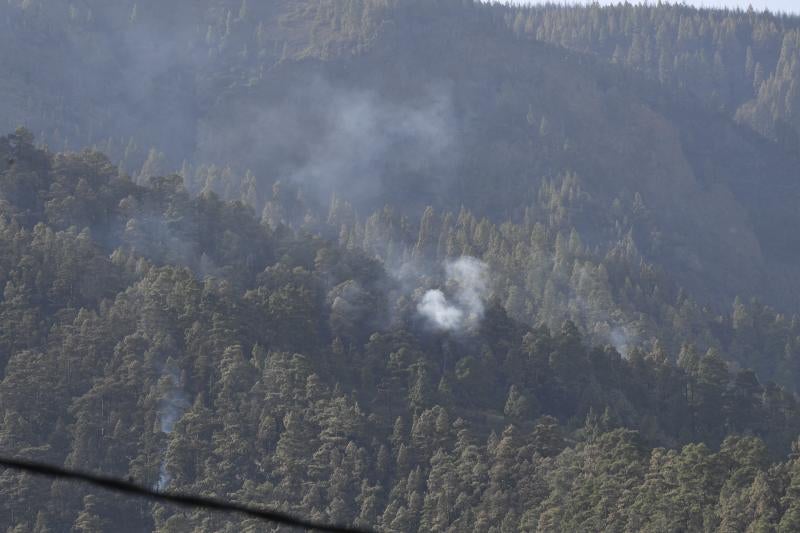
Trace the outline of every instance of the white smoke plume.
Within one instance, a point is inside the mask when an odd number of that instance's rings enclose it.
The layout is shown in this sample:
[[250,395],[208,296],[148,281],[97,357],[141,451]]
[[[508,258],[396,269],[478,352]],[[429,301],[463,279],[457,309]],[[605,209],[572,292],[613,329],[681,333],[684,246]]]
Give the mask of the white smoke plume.
[[462,323],[464,316],[464,312],[459,308],[449,303],[441,290],[436,289],[427,291],[418,306],[418,312],[428,319],[437,329],[448,330],[458,329]]
[[446,284],[450,297],[446,296],[442,290],[438,289],[427,290],[417,307],[417,311],[436,329],[444,331],[457,331],[473,326],[479,322],[484,312],[484,304],[488,288],[488,268],[485,263],[473,257],[463,256],[454,261],[450,261],[445,264]]
[[609,339],[614,347],[623,357],[627,357],[630,351],[635,345],[637,340],[635,335],[632,334],[626,326],[617,326],[612,329],[609,334]]

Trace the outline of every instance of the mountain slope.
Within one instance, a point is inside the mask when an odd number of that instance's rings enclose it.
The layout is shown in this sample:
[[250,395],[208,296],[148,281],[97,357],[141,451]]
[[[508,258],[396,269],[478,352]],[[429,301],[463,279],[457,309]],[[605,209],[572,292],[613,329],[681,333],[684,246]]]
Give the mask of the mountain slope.
[[[218,192],[239,198],[249,186],[251,202],[259,211],[270,185],[277,180],[299,183],[324,206],[333,190],[347,190],[351,200],[365,211],[388,202],[408,206],[409,213],[420,213],[427,204],[453,208],[463,205],[496,218],[516,217],[533,202],[543,181],[575,172],[597,211],[608,212],[615,200],[632,204],[637,194],[650,216],[633,234],[640,251],[705,302],[726,307],[735,295],[755,296],[792,309],[800,290],[795,237],[781,230],[798,220],[797,156],[755,136],[704,105],[600,61],[516,38],[504,30],[504,11],[488,6],[455,2],[349,2],[274,3],[258,7],[236,2],[177,5],[165,10],[160,4],[141,2],[131,6],[91,4],[76,8],[64,26],[55,25],[53,7],[45,2],[5,7],[9,28],[34,56],[45,41],[80,59],[80,79],[62,69],[44,69],[48,78],[33,80],[27,108],[8,98],[6,124],[70,124],[75,133],[59,132],[79,144],[95,142],[120,158],[123,167],[149,174],[183,165],[191,188],[206,188],[221,168],[231,165]],[[598,214],[580,212],[573,223],[588,242],[609,248],[615,228],[596,225]],[[101,42],[105,55],[84,53]],[[253,182],[235,182],[251,170]],[[59,105],[47,104],[55,90]]]
[[[622,528],[669,520],[689,530],[700,522],[791,524],[797,511],[791,499],[798,461],[785,458],[800,427],[800,409],[796,397],[770,382],[762,385],[752,371],[730,368],[716,349],[701,353],[686,344],[674,365],[664,349],[631,350],[625,358],[611,346],[589,346],[570,320],[555,330],[515,322],[481,284],[409,264],[405,278],[397,278],[364,253],[306,233],[263,226],[243,204],[222,202],[212,193],[189,196],[176,176],[151,178],[145,187],[120,176],[106,158],[95,152],[51,154],[36,149],[26,131],[0,138],[0,283],[0,354],[2,358],[0,448],[5,453],[136,480],[143,484],[272,507],[322,520],[392,531],[491,531],[498,522],[513,530],[582,530],[610,521]],[[6,470],[0,474],[0,525],[25,530],[156,531],[269,529],[253,520],[153,505]],[[456,304],[466,282],[480,299],[478,317],[461,327],[441,329],[422,313],[423,289],[437,287]],[[752,499],[770,493],[743,515],[730,508],[730,499]],[[653,477],[679,476],[668,488],[653,485]],[[619,505],[613,514],[602,501],[611,496]],[[701,499],[687,510],[685,498]]]
[[[0,126],[12,131],[0,143],[0,453],[123,477],[151,486],[260,505],[320,520],[391,531],[798,531],[800,343],[797,150],[792,149],[795,18],[653,6],[520,9],[461,0],[120,0],[12,0],[0,4]],[[5,470],[0,473],[0,526],[11,531],[272,531],[271,526],[246,519],[148,504]]]

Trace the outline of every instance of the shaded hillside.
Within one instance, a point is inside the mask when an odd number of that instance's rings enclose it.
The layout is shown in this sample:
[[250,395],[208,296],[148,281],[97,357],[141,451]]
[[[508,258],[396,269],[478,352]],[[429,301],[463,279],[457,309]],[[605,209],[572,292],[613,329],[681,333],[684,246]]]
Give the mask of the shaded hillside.
[[[0,449],[5,453],[133,479],[143,484],[267,506],[317,519],[391,531],[492,531],[500,523],[505,529],[550,532],[616,527],[658,531],[665,522],[691,531],[703,524],[741,529],[756,523],[790,532],[797,523],[798,460],[787,456],[800,426],[797,397],[747,370],[725,365],[730,356],[711,348],[704,353],[687,344],[675,355],[658,346],[621,355],[614,347],[589,344],[570,320],[555,328],[528,326],[509,317],[478,259],[467,260],[478,272],[471,279],[445,259],[441,269],[425,268],[440,261],[426,246],[430,236],[422,224],[419,243],[401,275],[355,248],[303,232],[261,224],[247,206],[222,201],[213,193],[189,195],[178,176],[152,177],[144,187],[129,180],[98,152],[52,154],[36,149],[26,130],[0,138],[0,344]],[[0,473],[0,525],[12,530],[144,531],[269,531],[269,526],[246,519],[164,507],[5,470]],[[455,306],[472,307],[475,316],[459,324],[437,323],[421,304],[436,291]],[[739,310],[735,320],[756,325],[750,310]],[[508,229],[521,242],[532,240],[524,232]],[[483,233],[466,212],[462,222]]]
[[[0,125],[0,160],[0,453],[128,478],[149,486],[259,505],[319,520],[395,532],[626,531],[799,531],[800,527],[800,307],[800,184],[798,17],[660,6],[518,8],[466,0],[9,0],[0,4]],[[156,505],[4,470],[0,472],[0,529],[7,532],[274,531],[252,520]]]
[[[129,172],[145,177],[181,167],[191,190],[212,189],[229,197],[244,197],[259,211],[275,180],[303,185],[307,196],[324,206],[335,189],[365,211],[388,203],[406,206],[408,214],[420,214],[427,204],[456,209],[462,204],[496,219],[516,218],[534,202],[543,180],[575,173],[593,206],[574,214],[572,222],[590,244],[608,248],[613,229],[595,223],[615,203],[640,199],[650,216],[633,231],[639,250],[704,301],[726,307],[737,293],[793,308],[799,290],[795,237],[782,229],[798,223],[797,157],[705,106],[711,101],[701,89],[697,100],[599,60],[518,38],[506,29],[509,12],[500,7],[458,2],[254,2],[163,3],[81,3],[68,7],[40,0],[4,6],[6,37],[16,43],[2,59],[8,74],[2,113],[8,128],[23,122],[55,147],[98,144]],[[769,25],[771,40],[795,30],[791,17]],[[768,25],[769,16],[749,14],[753,27]],[[716,44],[733,57],[739,49],[723,39]],[[554,22],[542,14],[545,35],[555,35]],[[536,29],[539,10],[527,15]]]
[[789,151],[800,151],[800,95],[797,91],[800,25],[798,17],[779,14],[757,13],[753,11],[696,9],[685,5],[661,3],[657,6],[622,4],[606,7],[595,6],[579,7],[548,5],[509,10],[506,21],[515,34],[595,55],[605,60],[641,71],[651,78],[688,93],[736,118]]

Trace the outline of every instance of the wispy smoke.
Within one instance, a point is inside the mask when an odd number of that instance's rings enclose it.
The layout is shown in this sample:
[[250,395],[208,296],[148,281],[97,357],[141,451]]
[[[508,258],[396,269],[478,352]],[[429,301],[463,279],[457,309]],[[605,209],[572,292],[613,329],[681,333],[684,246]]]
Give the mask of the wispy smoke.
[[[159,408],[160,428],[161,432],[167,435],[171,434],[176,423],[190,405],[185,395],[179,387],[179,380],[176,375],[169,373],[166,377],[170,382],[170,387],[165,398],[161,402]],[[170,482],[171,478],[166,468],[166,459],[164,456],[161,462],[157,487],[160,490],[165,489]]]
[[456,260],[445,263],[446,286],[450,295],[449,299],[442,290],[438,289],[427,290],[417,307],[417,311],[436,329],[446,331],[457,331],[473,326],[479,322],[484,313],[484,304],[488,288],[487,278],[488,268],[486,264],[474,257],[464,256]]
[[627,357],[629,351],[636,340],[633,335],[629,332],[628,328],[624,326],[620,326],[612,329],[609,334],[609,339],[616,350],[623,356]]
[[306,197],[327,206],[332,193],[364,208],[380,207],[389,198],[404,205],[444,194],[455,173],[454,168],[459,156],[451,89],[445,84],[431,84],[412,97],[401,100],[387,96],[377,88],[349,86],[341,82],[332,82],[319,75],[301,76],[301,81],[282,88],[286,95],[255,104],[246,100],[233,102],[218,114],[211,114],[199,123],[197,160],[218,163],[232,162],[251,168],[260,179],[289,181],[301,187]]
[[[590,334],[592,341],[612,345],[622,356],[627,357],[630,351],[641,342],[636,322],[628,317],[620,310],[615,308],[607,278],[599,273],[596,267],[588,263],[575,267],[569,281],[567,295],[553,299],[559,318],[570,318]],[[558,328],[558,322],[550,325]]]
[[359,92],[328,89],[328,101],[330,105],[327,116],[327,131],[319,144],[311,147],[309,160],[292,176],[293,180],[321,193],[325,200],[333,191],[358,203],[382,197],[393,189],[399,173],[413,180],[414,174],[441,175],[452,148],[452,111],[449,96],[443,89],[433,89],[422,99],[414,104],[396,104],[383,99],[373,92]]

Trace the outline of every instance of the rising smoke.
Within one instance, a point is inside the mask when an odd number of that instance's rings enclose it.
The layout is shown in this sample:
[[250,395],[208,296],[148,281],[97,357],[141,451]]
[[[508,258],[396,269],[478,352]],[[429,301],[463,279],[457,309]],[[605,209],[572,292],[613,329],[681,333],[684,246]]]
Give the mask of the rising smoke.
[[230,102],[218,112],[214,110],[199,122],[196,160],[217,163],[236,162],[237,166],[251,168],[259,178],[269,181],[287,181],[299,186],[308,199],[327,206],[333,193],[356,206],[371,209],[383,205],[388,197],[406,205],[443,194],[454,177],[459,154],[451,90],[446,84],[430,84],[413,97],[402,100],[388,97],[378,89],[348,86],[341,82],[332,82],[319,75],[310,75],[279,90],[287,95],[253,103],[248,100]]
[[[175,425],[189,406],[188,401],[179,384],[180,380],[174,372],[168,371],[167,375],[162,378],[168,382],[168,389],[166,395],[160,403],[159,408],[160,430],[166,435],[170,435],[174,429]],[[170,475],[166,467],[166,453],[163,453],[159,471],[159,479],[157,485],[158,490],[162,490],[166,488],[171,479]]]
[[464,316],[464,311],[455,305],[449,303],[444,293],[439,289],[427,291],[418,306],[418,311],[425,317],[438,329],[447,330],[457,329],[461,326]]
[[442,331],[458,331],[470,328],[478,323],[483,316],[488,287],[488,268],[485,263],[473,257],[463,256],[454,261],[450,261],[445,264],[446,286],[449,296],[441,289],[433,289],[426,292],[417,306],[418,313],[425,318],[429,325],[435,329]]

